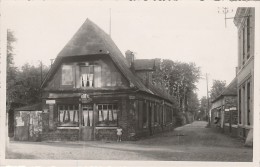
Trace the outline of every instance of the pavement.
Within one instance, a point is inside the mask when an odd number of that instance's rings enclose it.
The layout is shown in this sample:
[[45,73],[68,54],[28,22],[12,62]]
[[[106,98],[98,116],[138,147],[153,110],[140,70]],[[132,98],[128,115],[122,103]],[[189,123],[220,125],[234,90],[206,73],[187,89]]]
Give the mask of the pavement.
[[239,162],[252,162],[253,152],[252,148],[245,147],[243,142],[236,138],[232,138],[222,133],[218,130],[214,128],[206,128],[207,122],[201,121],[196,121],[192,123],[178,128],[173,131],[155,135],[147,138],[136,141],[125,141],[119,142],[109,141],[89,141],[85,142],[81,141],[75,142],[25,142],[11,141],[6,152],[6,159],[40,159],[57,160],[61,159],[65,160],[129,160],[174,161],[216,161]]

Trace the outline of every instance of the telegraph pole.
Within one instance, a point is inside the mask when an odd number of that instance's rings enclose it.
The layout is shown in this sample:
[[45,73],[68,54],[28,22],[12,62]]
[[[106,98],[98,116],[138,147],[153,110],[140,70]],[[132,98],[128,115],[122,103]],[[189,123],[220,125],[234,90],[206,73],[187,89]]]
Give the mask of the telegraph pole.
[[233,9],[231,9],[231,10],[226,7],[223,7],[222,10],[219,8],[218,9],[218,13],[221,13],[225,15],[225,19],[224,17],[225,23],[225,29],[227,26],[227,22],[226,24],[227,19],[231,19],[229,18],[227,18],[227,13],[229,13],[233,12]]

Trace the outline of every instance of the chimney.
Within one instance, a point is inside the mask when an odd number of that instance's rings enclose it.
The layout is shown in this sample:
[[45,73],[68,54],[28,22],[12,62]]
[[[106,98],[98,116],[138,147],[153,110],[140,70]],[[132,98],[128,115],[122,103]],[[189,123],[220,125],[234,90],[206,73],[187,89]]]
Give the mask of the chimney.
[[129,50],[128,49],[125,53],[126,59],[129,67],[133,69],[134,65],[134,61],[135,57],[133,52]]

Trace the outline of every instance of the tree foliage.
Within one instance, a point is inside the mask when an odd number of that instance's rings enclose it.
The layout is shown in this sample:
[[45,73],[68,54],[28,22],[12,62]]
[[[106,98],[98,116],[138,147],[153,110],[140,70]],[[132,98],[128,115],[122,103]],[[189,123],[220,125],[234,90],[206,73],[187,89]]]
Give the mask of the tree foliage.
[[16,41],[16,39],[13,31],[11,30],[7,30],[7,56],[6,73],[7,74],[6,81],[6,88],[7,92],[6,97],[7,106],[7,110],[9,110],[10,106],[11,103],[15,101],[17,92],[16,91],[16,83],[17,69],[14,65],[13,56],[14,58],[14,44]]
[[152,78],[153,84],[161,86],[169,92],[169,94],[177,98],[179,103],[179,107],[185,112],[189,112],[187,111],[193,112],[197,109],[194,105],[198,103],[197,95],[193,92],[197,89],[196,84],[198,82],[201,75],[200,70],[201,69],[194,64],[196,63],[191,63],[175,62],[171,60],[165,59],[160,61],[159,69],[158,67],[154,73],[153,71]]
[[208,110],[210,106],[208,106],[209,104],[207,99],[206,96],[204,96],[200,99],[200,103],[199,112],[196,118],[196,119],[205,120],[207,115],[208,115]]
[[12,103],[18,103],[22,105],[30,104],[34,104],[35,103],[40,102],[41,90],[40,91],[41,81],[41,76],[44,77],[47,73],[49,68],[45,66],[40,64],[37,66],[31,65],[27,63],[22,66],[21,69],[16,68],[13,61],[14,53],[14,42],[16,42],[16,39],[13,32],[9,30],[7,33],[7,88],[7,96],[6,100],[7,106],[7,111],[8,111]]
[[219,96],[225,88],[226,84],[226,81],[217,80],[213,80],[213,85],[210,91],[210,96],[211,100],[213,100]]

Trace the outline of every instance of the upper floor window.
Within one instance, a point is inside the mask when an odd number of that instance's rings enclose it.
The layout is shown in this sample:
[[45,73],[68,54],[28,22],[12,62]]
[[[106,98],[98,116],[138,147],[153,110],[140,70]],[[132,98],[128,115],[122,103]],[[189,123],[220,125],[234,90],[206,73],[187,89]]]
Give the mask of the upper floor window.
[[248,17],[247,20],[247,60],[250,56],[250,17]]
[[73,72],[72,72],[73,70],[72,65],[62,65],[62,85],[72,85],[73,83]]
[[101,87],[101,66],[97,64],[93,63],[86,62],[83,67],[81,64],[80,69],[80,76],[79,81],[80,87],[85,88],[97,87]]
[[81,66],[81,78],[80,76],[81,82],[81,87],[94,87],[94,65],[91,65],[87,66]]
[[245,62],[245,58],[246,50],[245,52],[246,48],[246,39],[245,41],[246,37],[245,28],[243,28],[242,31],[242,45],[243,43],[242,48],[242,63],[244,66]]

